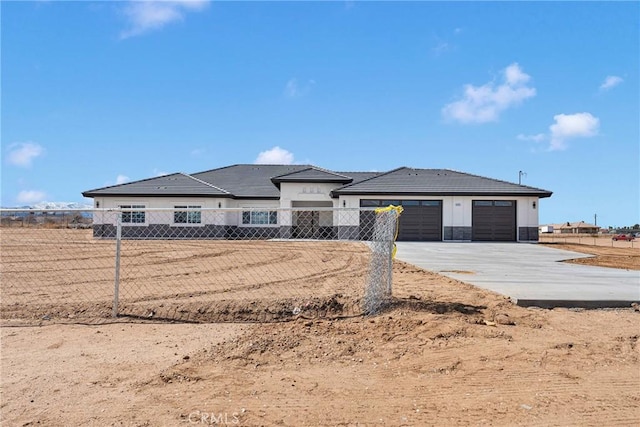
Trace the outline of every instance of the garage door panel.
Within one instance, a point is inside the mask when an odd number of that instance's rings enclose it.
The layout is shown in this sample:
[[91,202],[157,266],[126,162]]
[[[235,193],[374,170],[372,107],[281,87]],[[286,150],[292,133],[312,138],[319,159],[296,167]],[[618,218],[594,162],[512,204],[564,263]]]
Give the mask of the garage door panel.
[[473,201],[472,226],[472,240],[477,241],[516,241],[517,237],[516,220],[516,202],[500,200],[492,201]]
[[[372,207],[394,205],[402,205],[403,211],[399,219],[397,240],[414,241],[442,241],[442,200],[401,200],[366,199],[360,201],[360,207]],[[372,233],[373,228],[370,224],[375,215],[372,211],[366,211],[361,213],[360,218],[360,230],[361,238],[370,238]]]
[[429,203],[417,203],[412,201],[412,203],[405,205],[403,201],[403,212],[400,217],[399,226],[398,240],[411,241],[442,241],[442,205],[440,201],[421,201]]

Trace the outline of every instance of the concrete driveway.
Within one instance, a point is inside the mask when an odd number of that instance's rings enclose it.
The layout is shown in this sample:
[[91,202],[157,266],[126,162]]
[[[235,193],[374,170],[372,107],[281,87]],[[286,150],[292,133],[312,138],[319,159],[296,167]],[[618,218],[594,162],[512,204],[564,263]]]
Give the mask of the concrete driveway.
[[397,258],[401,260],[428,270],[506,295],[517,301],[518,305],[548,307],[629,307],[631,303],[640,301],[640,272],[636,271],[580,265],[560,262],[567,259],[589,257],[585,254],[555,249],[536,244],[516,243],[456,243],[434,242],[397,242]]

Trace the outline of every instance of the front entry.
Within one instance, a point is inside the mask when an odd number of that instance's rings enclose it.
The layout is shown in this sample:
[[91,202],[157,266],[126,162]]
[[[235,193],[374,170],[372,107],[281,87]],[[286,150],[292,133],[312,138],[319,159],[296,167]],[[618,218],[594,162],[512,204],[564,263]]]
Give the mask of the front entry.
[[300,239],[313,239],[318,238],[319,230],[319,211],[295,211],[293,217],[294,226],[293,231],[293,237]]
[[330,210],[321,210],[324,208],[333,208],[333,202],[293,202],[291,207],[296,208],[293,212],[292,218],[293,220],[293,228],[292,230],[293,238],[302,239],[330,239],[334,237],[333,220],[333,212]]

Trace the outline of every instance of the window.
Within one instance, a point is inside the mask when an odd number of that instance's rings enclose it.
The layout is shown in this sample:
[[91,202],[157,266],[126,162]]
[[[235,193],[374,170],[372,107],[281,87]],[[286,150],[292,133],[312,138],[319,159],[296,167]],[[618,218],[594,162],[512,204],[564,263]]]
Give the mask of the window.
[[496,200],[492,201],[490,200],[473,200],[474,206],[491,206],[502,207],[513,206],[514,201]]
[[181,206],[175,206],[176,211],[174,213],[174,224],[201,224],[201,206],[193,205],[183,205]]
[[399,206],[402,202],[398,200],[385,200],[365,199],[361,199],[360,202],[360,206],[363,207],[377,207],[379,206],[386,207],[390,205]]
[[144,224],[146,220],[146,215],[145,211],[137,211],[134,209],[143,209],[146,207],[143,205],[120,205],[119,207],[124,210],[122,213],[122,224]]
[[247,225],[277,225],[277,211],[242,211],[242,224]]
[[408,206],[441,206],[441,200],[387,200],[363,199],[359,201],[361,207],[376,207],[380,206],[385,207],[390,205],[399,206],[397,205]]

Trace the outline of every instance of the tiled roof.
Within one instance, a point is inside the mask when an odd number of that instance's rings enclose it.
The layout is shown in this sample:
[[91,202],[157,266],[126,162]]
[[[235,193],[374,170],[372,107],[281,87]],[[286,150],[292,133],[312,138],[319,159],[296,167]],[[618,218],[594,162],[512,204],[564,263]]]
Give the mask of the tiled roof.
[[81,193],[86,197],[92,197],[104,195],[143,196],[151,195],[154,196],[209,196],[230,197],[228,192],[212,184],[182,173],[176,173],[157,177],[91,190]]
[[341,172],[343,171],[335,173],[345,176],[351,177],[353,180],[352,184],[368,179],[378,176],[384,173],[385,172]]
[[334,172],[314,167],[310,167],[305,169],[288,173],[283,175],[277,176],[272,178],[271,181],[275,183],[286,182],[332,182],[345,184],[353,182],[353,178]]
[[226,190],[235,197],[240,198],[247,198],[278,199],[280,195],[279,189],[271,182],[271,178],[310,168],[310,165],[269,165],[239,164],[194,174],[193,176],[204,181],[212,183]]
[[582,221],[578,222],[572,222],[559,224],[557,228],[572,228],[570,229],[577,228],[600,228],[599,226],[592,224],[586,223]]
[[541,189],[446,169],[419,169],[402,167],[360,182],[347,185],[333,191],[334,195],[396,194],[401,195],[528,195],[542,197],[549,197],[553,193]]
[[279,199],[280,192],[277,184],[284,182],[333,182],[337,184],[346,184],[332,192],[333,198],[342,195],[488,195],[529,195],[548,198],[553,193],[541,189],[445,169],[418,169],[403,167],[385,173],[375,172],[335,172],[309,165],[267,165],[239,164],[188,175],[179,173],[86,191],[82,195],[89,197],[105,195],[116,196],[211,196],[236,198]]

